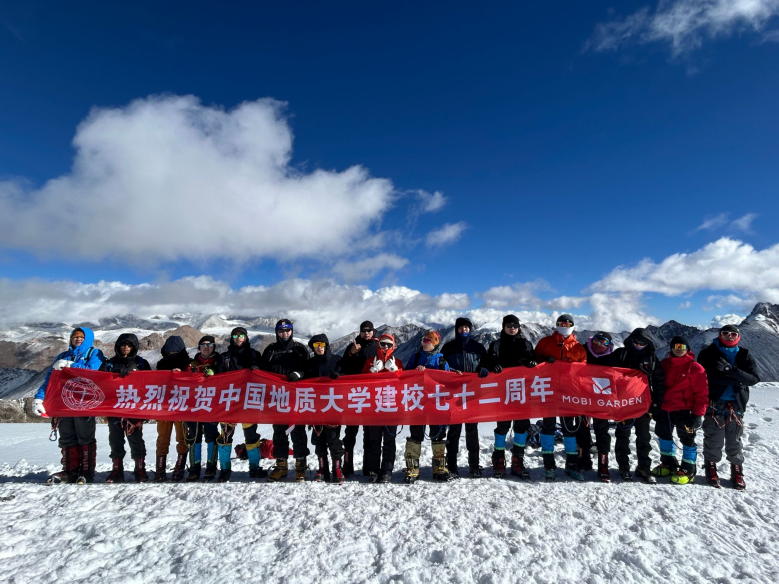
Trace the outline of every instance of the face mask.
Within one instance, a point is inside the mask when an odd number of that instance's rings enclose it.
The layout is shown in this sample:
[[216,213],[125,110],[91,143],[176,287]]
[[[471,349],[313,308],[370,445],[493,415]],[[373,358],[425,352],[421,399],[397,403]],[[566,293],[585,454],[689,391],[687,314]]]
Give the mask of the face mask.
[[466,339],[469,337],[470,333],[471,332],[462,332],[464,333],[459,333],[457,334],[459,338]]
[[556,327],[557,332],[564,337],[568,337],[572,334],[574,330],[574,326],[568,327],[563,327],[560,326]]

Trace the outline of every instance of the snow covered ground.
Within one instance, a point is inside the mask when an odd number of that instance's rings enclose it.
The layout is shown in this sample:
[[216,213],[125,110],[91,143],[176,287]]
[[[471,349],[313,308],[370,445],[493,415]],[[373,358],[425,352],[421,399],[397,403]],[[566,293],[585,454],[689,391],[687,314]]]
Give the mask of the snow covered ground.
[[[591,471],[585,484],[572,483],[559,470],[557,484],[541,483],[540,452],[530,451],[531,482],[468,478],[442,485],[431,482],[429,443],[424,446],[422,480],[414,485],[372,485],[353,480],[345,485],[249,483],[246,462],[234,461],[234,482],[222,485],[199,484],[43,486],[48,474],[59,469],[59,450],[49,441],[47,425],[0,425],[0,496],[14,495],[12,500],[0,502],[1,582],[380,582],[778,582],[779,574],[779,386],[763,385],[753,390],[753,402],[745,418],[746,492],[706,487],[702,473],[694,485],[624,483],[600,484]],[[108,472],[107,426],[98,426],[98,483]],[[487,467],[492,447],[492,424],[481,424],[482,463]],[[399,442],[394,482],[401,482],[406,428]],[[152,454],[156,431],[149,425],[146,440]],[[720,474],[729,478],[727,463],[721,462]],[[465,468],[466,455],[463,444],[460,465]]]

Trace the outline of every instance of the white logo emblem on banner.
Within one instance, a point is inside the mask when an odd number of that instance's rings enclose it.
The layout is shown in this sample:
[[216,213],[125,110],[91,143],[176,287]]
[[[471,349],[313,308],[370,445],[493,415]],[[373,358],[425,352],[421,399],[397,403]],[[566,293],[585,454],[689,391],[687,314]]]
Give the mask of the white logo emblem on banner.
[[607,378],[596,378],[592,378],[593,384],[593,390],[595,394],[612,394],[612,390],[610,386],[611,380]]
[[67,407],[73,410],[88,410],[98,407],[105,400],[105,396],[101,389],[91,380],[84,378],[74,378],[65,383],[62,389],[61,394],[63,401]]

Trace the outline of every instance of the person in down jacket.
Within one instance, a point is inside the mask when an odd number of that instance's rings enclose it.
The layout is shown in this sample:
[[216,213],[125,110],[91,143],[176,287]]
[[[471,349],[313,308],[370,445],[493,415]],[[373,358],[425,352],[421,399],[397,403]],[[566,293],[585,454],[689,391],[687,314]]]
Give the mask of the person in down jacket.
[[[62,417],[57,420],[59,435],[59,445],[62,455],[63,470],[52,475],[48,480],[50,484],[74,482],[83,483],[92,483],[94,476],[96,453],[96,422],[94,417]],[[80,327],[73,330],[70,336],[68,349],[57,356],[42,385],[35,394],[32,407],[33,413],[39,416],[47,415],[42,404],[52,371],[67,367],[94,370],[98,370],[105,360],[104,353],[93,347],[94,333],[90,328]]]
[[[708,405],[708,383],[705,370],[696,360],[688,340],[680,336],[674,336],[670,344],[670,355],[660,362],[665,375],[665,390],[660,412],[656,420],[655,433],[658,436],[662,462],[651,470],[655,476],[671,476],[671,482],[683,485],[694,481],[697,457],[696,434],[702,423],[702,419]],[[680,467],[676,457],[672,434],[674,427],[683,446],[682,462]]]
[[[135,463],[134,476],[136,482],[145,482],[149,480],[145,466],[146,448],[142,433],[143,420],[137,419],[128,419],[117,417],[108,417],[109,433],[109,443],[111,447],[112,470],[105,483],[124,483],[124,471],[123,462],[125,454],[125,435],[130,446],[131,456]],[[122,333],[115,342],[115,356],[104,363],[100,369],[104,371],[115,373],[124,378],[135,371],[152,370],[148,361],[138,355],[139,341],[134,334]]]

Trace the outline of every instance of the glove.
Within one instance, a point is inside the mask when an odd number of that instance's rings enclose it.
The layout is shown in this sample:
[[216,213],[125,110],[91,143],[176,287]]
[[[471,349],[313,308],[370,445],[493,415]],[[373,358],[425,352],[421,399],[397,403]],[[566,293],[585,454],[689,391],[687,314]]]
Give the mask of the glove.
[[374,358],[373,366],[368,370],[372,373],[376,373],[384,369],[384,363],[380,360],[378,358]]
[[480,368],[478,375],[479,378],[485,378],[488,376],[489,372],[490,371],[486,368],[482,367],[483,368]]
[[697,430],[701,428],[702,426],[703,417],[696,415],[692,415],[691,418],[691,426],[693,430]]
[[340,375],[339,373],[334,371],[335,372],[330,373],[329,377],[334,380],[338,379]]
[[288,381],[292,381],[292,382],[300,380],[304,376],[299,372],[294,371],[289,373],[287,377]]
[[729,374],[733,372],[733,368],[728,361],[724,358],[720,357],[716,363],[716,367],[718,371],[724,374]]
[[258,371],[261,369],[258,366],[254,365],[249,369],[252,371]]
[[493,369],[494,373],[499,374],[503,371],[503,369],[501,365],[497,363]]
[[556,361],[554,357],[550,356],[546,358],[546,362],[550,364],[552,364]]
[[73,361],[62,359],[55,361],[53,368],[55,370],[60,370],[64,368],[69,367],[73,364]]
[[[44,408],[42,399],[34,399],[32,402],[32,413],[37,416],[42,417],[47,416],[46,412]],[[65,361],[64,359],[59,361]]]
[[530,360],[527,367],[532,368],[536,367],[538,364],[538,362],[534,360]]
[[386,370],[390,372],[394,372],[398,371],[398,367],[396,366],[394,357],[391,358],[385,362],[384,366]]
[[209,368],[205,368],[203,371],[204,375],[206,376],[210,376],[214,375],[214,371],[213,370]]

